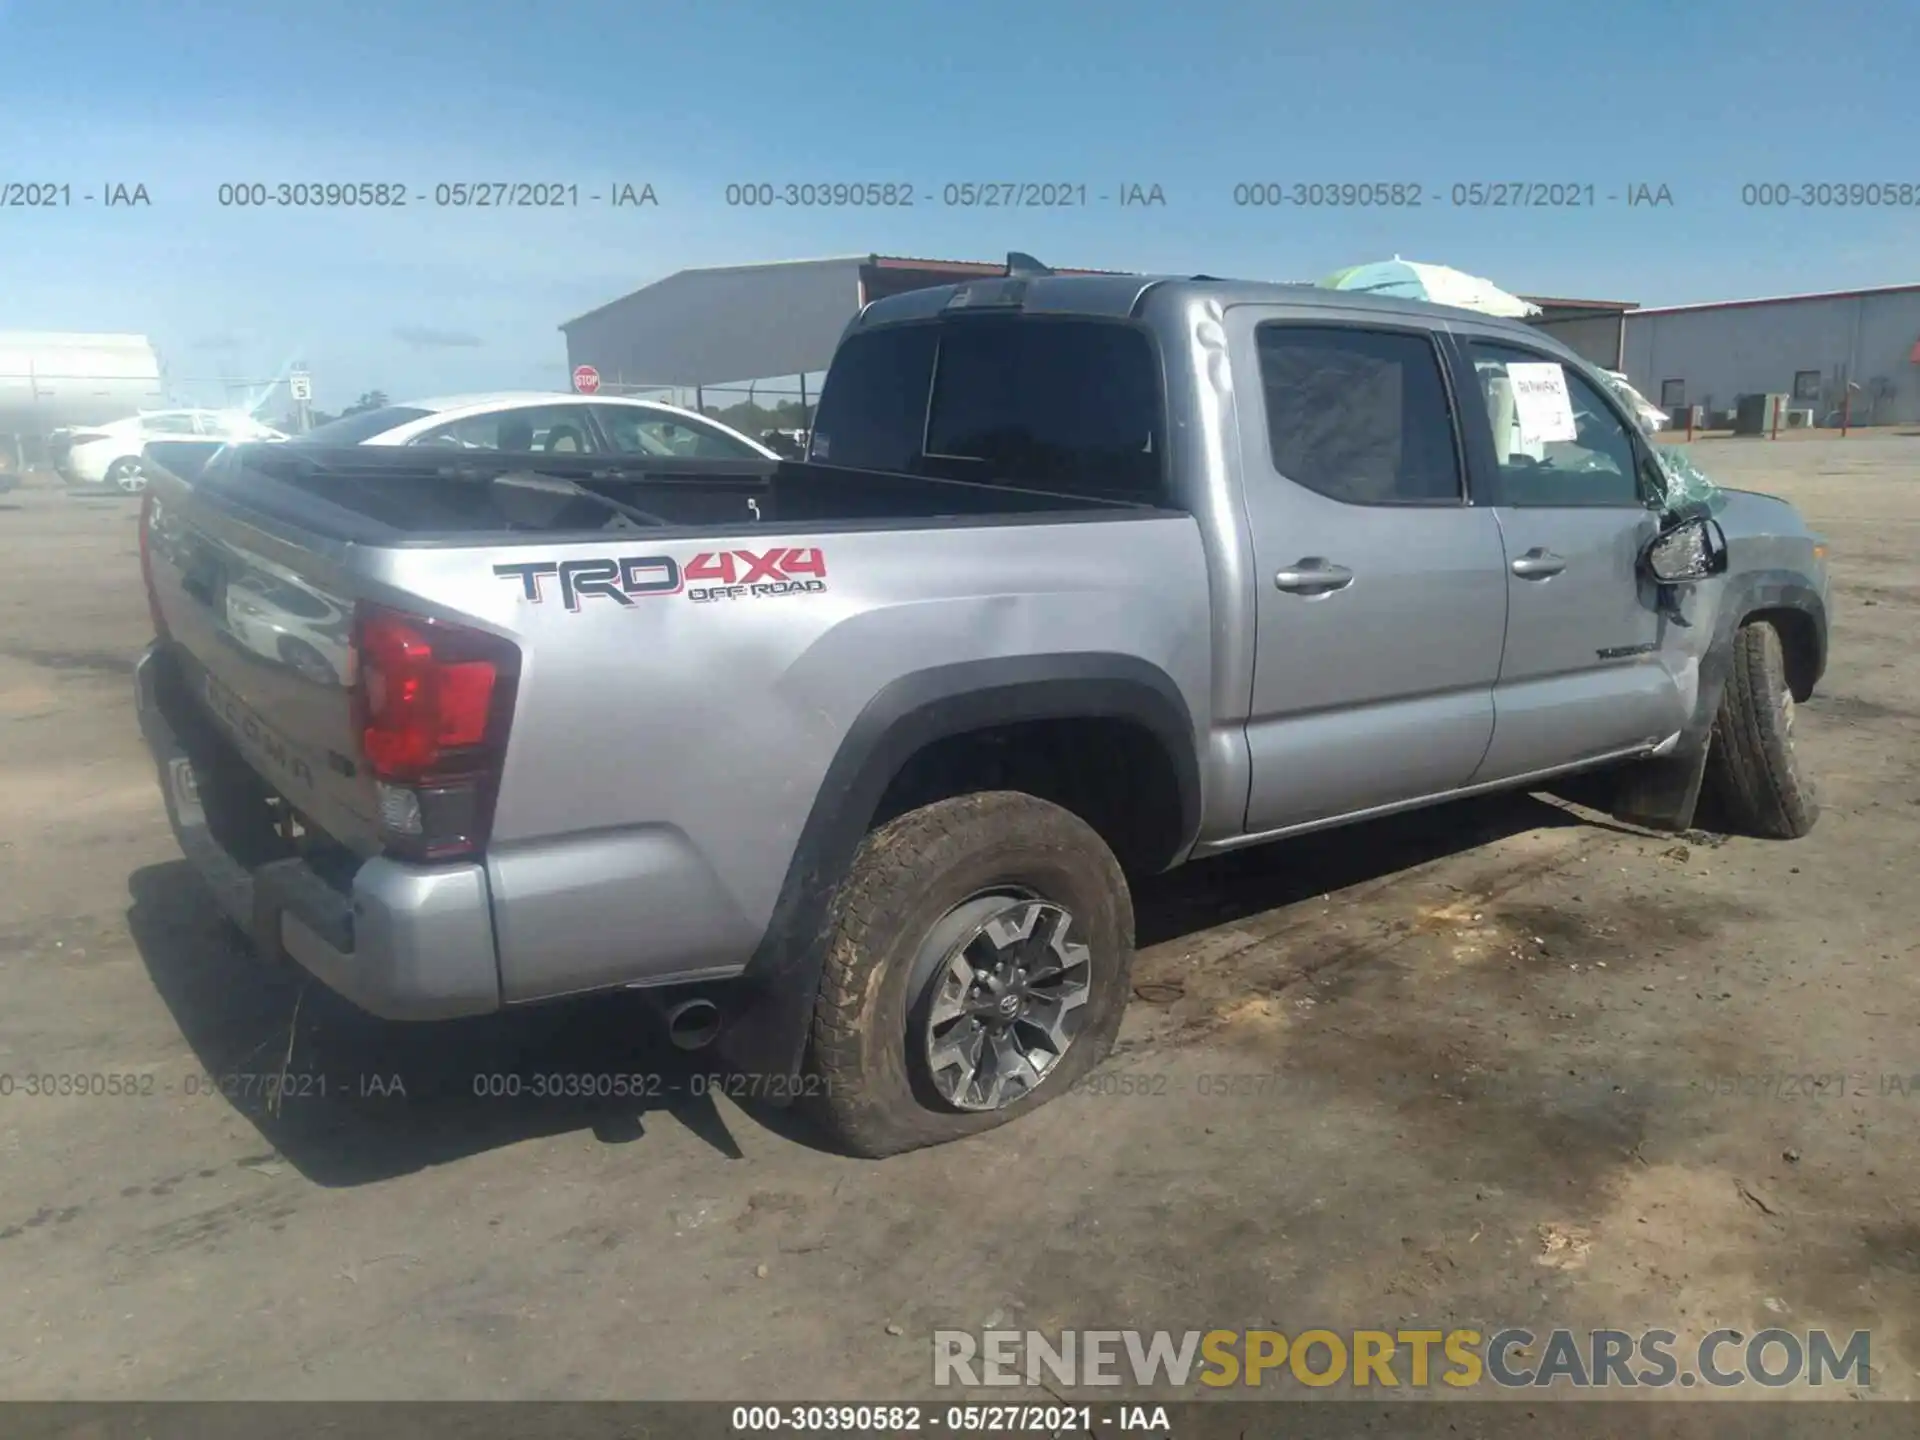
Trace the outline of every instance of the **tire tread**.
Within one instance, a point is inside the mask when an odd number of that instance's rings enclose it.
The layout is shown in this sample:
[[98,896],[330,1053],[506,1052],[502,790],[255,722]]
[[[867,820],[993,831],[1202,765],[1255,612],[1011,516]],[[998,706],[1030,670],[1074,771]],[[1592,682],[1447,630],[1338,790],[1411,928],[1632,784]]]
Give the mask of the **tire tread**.
[[[1073,813],[1021,791],[977,792],[939,801],[901,815],[866,836],[836,894],[827,929],[821,979],[810,1027],[807,1069],[818,1088],[810,1087],[802,1102],[813,1120],[839,1148],[857,1156],[878,1157],[937,1143],[998,1124],[1029,1107],[1029,1101],[1016,1102],[1005,1111],[961,1115],[931,1113],[901,1104],[905,1078],[890,1049],[868,1034],[892,954],[889,913],[900,896],[926,892],[948,866],[980,849],[982,832],[1041,839],[1048,848],[1095,851],[1121,901],[1126,953],[1119,957],[1118,983],[1125,987],[1131,958],[1131,904],[1123,874],[1098,833]],[[1083,1034],[1061,1064],[1086,1069],[1105,1056],[1096,1035]]]
[[1793,839],[1811,831],[1820,811],[1811,787],[1798,771],[1777,697],[1786,686],[1784,656],[1778,631],[1765,620],[1744,624],[1734,636],[1732,664],[1714,726],[1708,760],[1710,776],[1731,820],[1742,829],[1766,838]]

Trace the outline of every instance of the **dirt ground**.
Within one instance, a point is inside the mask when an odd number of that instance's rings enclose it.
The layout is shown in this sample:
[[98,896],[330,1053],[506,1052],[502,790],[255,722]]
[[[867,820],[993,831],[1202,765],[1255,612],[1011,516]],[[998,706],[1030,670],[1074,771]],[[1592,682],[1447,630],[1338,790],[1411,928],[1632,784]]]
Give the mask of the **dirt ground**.
[[[1643,836],[1542,797],[1471,803],[1188,869],[1141,894],[1137,997],[1108,1083],[967,1144],[872,1164],[823,1154],[790,1126],[719,1100],[643,1110],[478,1098],[475,1075],[668,1069],[650,1020],[623,1000],[430,1029],[378,1025],[238,952],[175,848],[133,719],[128,671],[150,628],[138,578],[134,505],[24,488],[0,505],[0,1071],[16,1078],[0,1112],[0,1398],[896,1398],[929,1395],[935,1328],[1639,1327],[1872,1330],[1876,1395],[1920,1398],[1920,887],[1913,876],[1920,803],[1920,437],[1835,440],[1704,442],[1698,458],[1721,481],[1788,494],[1831,539],[1837,578],[1834,660],[1799,729],[1825,794],[1822,824],[1802,843]],[[198,1076],[273,1072],[330,1077],[270,1115],[263,1093],[209,1094]],[[151,1077],[152,1094],[47,1097],[22,1091],[30,1073]]]

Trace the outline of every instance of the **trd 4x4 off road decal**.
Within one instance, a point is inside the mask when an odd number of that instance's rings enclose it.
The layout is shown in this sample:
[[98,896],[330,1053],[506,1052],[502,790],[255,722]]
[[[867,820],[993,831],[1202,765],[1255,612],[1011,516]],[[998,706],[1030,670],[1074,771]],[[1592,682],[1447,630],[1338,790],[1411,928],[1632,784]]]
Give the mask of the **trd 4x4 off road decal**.
[[745,550],[702,552],[682,563],[672,556],[654,555],[559,561],[535,561],[493,566],[496,577],[518,581],[525,599],[539,605],[549,597],[543,582],[554,578],[565,609],[577,613],[584,598],[606,598],[628,608],[641,598],[685,594],[691,601],[700,602],[823,592],[826,588],[826,565],[822,551],[814,547],[776,547],[761,553]]
[[775,548],[758,555],[746,550],[700,553],[687,562],[683,572],[686,581],[717,582],[689,587],[689,599],[699,602],[825,591],[826,568],[823,553],[817,548]]

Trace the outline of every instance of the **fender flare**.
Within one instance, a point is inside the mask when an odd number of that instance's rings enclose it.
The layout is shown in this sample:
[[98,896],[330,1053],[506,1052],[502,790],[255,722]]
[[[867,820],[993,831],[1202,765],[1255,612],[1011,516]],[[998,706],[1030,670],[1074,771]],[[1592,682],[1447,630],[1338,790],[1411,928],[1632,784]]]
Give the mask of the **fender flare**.
[[1810,673],[1815,685],[1824,674],[1828,651],[1828,615],[1824,598],[1800,572],[1770,568],[1731,576],[1717,607],[1714,635],[1702,658],[1696,705],[1673,753],[1633,768],[1623,782],[1612,811],[1616,819],[1657,829],[1683,831],[1693,824],[1704,779],[1711,733],[1732,664],[1733,642],[1738,630],[1756,613],[1785,609],[1801,612],[1811,619],[1817,647]]
[[770,1078],[757,1092],[776,1102],[795,1094],[824,961],[832,896],[850,866],[890,782],[913,754],[932,742],[999,725],[1050,719],[1121,719],[1140,725],[1165,749],[1179,790],[1179,830],[1160,867],[1166,869],[1184,858],[1199,833],[1203,802],[1198,749],[1191,712],[1178,687],[1163,669],[1137,657],[1109,652],[1076,652],[996,658],[931,667],[896,678],[871,698],[849,728],[821,781],[762,940],[732,988],[734,1013],[717,1043],[723,1057],[740,1073]]

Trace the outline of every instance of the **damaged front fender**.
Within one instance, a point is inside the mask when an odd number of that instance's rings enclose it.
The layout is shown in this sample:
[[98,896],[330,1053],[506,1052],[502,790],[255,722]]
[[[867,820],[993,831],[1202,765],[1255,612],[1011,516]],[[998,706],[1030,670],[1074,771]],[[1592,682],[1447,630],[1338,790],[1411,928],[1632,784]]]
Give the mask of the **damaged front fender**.
[[1731,576],[1719,609],[1714,638],[1702,657],[1694,711],[1674,747],[1666,754],[1631,766],[1619,776],[1609,812],[1619,821],[1662,831],[1683,831],[1693,827],[1703,787],[1713,728],[1732,663],[1734,635],[1755,615],[1788,609],[1807,614],[1819,646],[1809,672],[1816,676],[1824,669],[1828,620],[1824,598],[1805,577],[1791,571],[1771,570]]

